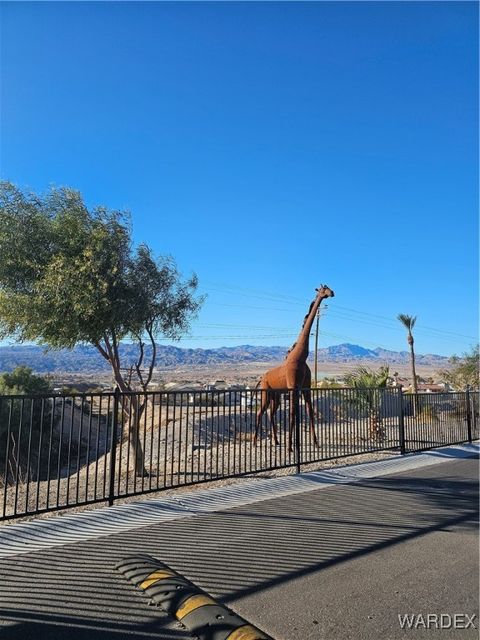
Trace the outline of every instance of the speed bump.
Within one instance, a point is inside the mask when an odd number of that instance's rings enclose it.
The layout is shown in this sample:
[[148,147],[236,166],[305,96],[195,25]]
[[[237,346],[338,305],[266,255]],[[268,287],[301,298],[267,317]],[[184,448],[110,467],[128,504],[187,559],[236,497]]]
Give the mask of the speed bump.
[[220,604],[210,596],[195,585],[163,563],[148,555],[136,555],[122,559],[115,568],[144,592],[155,604],[159,605],[169,614],[177,619],[195,636],[201,640],[272,640],[271,638],[226,607]]

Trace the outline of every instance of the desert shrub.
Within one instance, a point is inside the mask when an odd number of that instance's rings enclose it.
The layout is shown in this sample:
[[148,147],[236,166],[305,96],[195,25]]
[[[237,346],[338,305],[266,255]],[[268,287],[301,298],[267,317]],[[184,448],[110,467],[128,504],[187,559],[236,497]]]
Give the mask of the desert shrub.
[[55,418],[52,413],[54,401],[50,398],[44,398],[39,395],[51,393],[50,382],[41,376],[37,376],[27,367],[22,366],[17,368],[11,373],[0,374],[0,450],[3,454],[0,458],[0,475],[3,483],[10,484],[18,480],[22,481],[29,477],[36,478],[42,473],[42,461],[47,459],[52,422]]

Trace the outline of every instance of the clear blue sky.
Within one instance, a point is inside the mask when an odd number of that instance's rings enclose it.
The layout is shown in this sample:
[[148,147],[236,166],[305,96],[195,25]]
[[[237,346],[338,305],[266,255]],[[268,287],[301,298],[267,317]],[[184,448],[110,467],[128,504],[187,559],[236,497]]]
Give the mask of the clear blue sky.
[[145,241],[159,254],[172,254],[185,274],[195,271],[208,298],[189,339],[180,346],[216,346],[242,344],[291,344],[318,285],[325,282],[337,292],[322,321],[321,346],[350,341],[367,347],[406,348],[405,334],[395,317],[400,312],[418,316],[417,351],[447,354],[467,350],[478,334],[478,5],[472,2],[152,3],[11,2],[2,4],[1,117],[1,176],[34,191],[45,191],[51,184],[77,187],[90,205],[102,204],[131,211],[136,242]]

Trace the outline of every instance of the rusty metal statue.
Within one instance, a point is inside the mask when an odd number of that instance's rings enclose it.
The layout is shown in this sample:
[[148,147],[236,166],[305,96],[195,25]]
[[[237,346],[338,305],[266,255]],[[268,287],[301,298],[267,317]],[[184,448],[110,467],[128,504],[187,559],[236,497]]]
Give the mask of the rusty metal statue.
[[334,296],[334,292],[326,285],[322,285],[318,288],[316,297],[312,302],[305,318],[298,338],[287,354],[283,364],[270,370],[265,373],[258,384],[261,392],[261,404],[256,417],[256,424],[253,442],[255,446],[263,414],[269,409],[271,426],[275,442],[279,444],[277,432],[275,417],[280,401],[280,391],[290,389],[290,402],[289,449],[292,450],[292,436],[294,427],[299,394],[303,395],[306,405],[310,423],[310,429],[314,444],[318,446],[318,441],[315,433],[314,422],[314,414],[311,399],[311,371],[307,363],[309,351],[309,340],[311,328],[322,300]]

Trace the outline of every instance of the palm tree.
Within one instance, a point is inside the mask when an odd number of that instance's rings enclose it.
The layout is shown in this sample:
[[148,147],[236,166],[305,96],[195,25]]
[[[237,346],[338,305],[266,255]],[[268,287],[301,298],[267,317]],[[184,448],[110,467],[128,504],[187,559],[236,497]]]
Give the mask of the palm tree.
[[471,348],[470,352],[466,352],[460,357],[456,355],[452,356],[449,360],[449,368],[438,372],[444,381],[451,385],[455,391],[463,391],[470,387],[474,390],[480,390],[480,345],[478,344]]
[[416,316],[411,316],[404,314],[399,314],[398,319],[404,326],[407,330],[407,341],[409,345],[410,349],[411,362],[412,384],[412,390],[415,395],[418,393],[417,380],[415,365],[414,340],[412,330],[415,324],[416,320]]
[[369,417],[370,433],[373,438],[379,439],[383,439],[385,436],[381,414],[381,404],[382,392],[378,389],[386,389],[389,376],[389,370],[388,366],[383,366],[377,371],[368,368],[363,366],[359,366],[353,371],[344,376],[344,381],[347,386],[355,389],[355,396],[349,400],[361,409],[367,412]]

